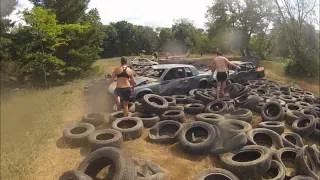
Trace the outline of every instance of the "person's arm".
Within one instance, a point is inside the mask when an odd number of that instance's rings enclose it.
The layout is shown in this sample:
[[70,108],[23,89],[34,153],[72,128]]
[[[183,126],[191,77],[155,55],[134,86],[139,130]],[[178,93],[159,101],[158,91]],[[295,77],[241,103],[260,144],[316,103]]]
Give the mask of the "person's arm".
[[231,66],[236,69],[240,69],[240,66],[238,66],[232,63],[226,58],[225,59],[225,63],[226,61],[227,65]]

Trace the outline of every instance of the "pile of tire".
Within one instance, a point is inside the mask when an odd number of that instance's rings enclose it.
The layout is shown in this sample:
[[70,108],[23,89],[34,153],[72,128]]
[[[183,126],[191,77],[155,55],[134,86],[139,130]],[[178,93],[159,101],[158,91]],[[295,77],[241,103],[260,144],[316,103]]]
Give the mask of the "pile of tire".
[[[279,180],[290,179],[320,179],[320,155],[319,151],[320,113],[319,97],[306,90],[294,87],[290,87],[265,79],[247,81],[242,84],[233,83],[227,86],[227,95],[220,99],[216,99],[216,89],[192,89],[186,94],[167,96],[148,94],[131,104],[129,117],[124,117],[121,111],[112,113],[105,121],[100,115],[86,115],[81,122],[66,129],[64,135],[66,142],[82,146],[87,143],[94,150],[91,154],[107,148],[116,149],[120,152],[121,144],[125,141],[134,140],[141,137],[143,131],[147,128],[148,134],[147,140],[153,143],[170,144],[177,143],[184,152],[192,154],[208,154],[219,158],[223,169],[219,168],[204,170],[194,179],[275,179]],[[128,166],[123,166],[123,173],[127,175],[134,172],[134,179],[149,179],[136,177],[137,172],[130,171],[131,167],[137,167],[134,169],[141,169],[143,162],[135,163],[132,159],[125,157]],[[94,178],[99,168],[95,170],[91,167],[93,174],[79,166],[77,170],[68,173],[74,176],[78,173]],[[159,170],[154,175],[160,179],[165,177],[165,170]],[[261,116],[257,123],[256,116]],[[78,133],[76,138],[70,136]]]

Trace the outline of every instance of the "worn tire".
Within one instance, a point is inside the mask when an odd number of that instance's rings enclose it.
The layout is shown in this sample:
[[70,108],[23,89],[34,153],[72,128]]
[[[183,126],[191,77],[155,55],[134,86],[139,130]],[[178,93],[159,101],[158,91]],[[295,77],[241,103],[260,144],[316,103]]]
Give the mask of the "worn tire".
[[265,121],[282,121],[284,117],[284,111],[282,107],[279,103],[272,101],[267,103],[262,107],[261,112],[262,119]]
[[320,142],[320,118],[316,118],[318,119],[315,119],[315,128],[310,136],[310,138],[316,140],[314,141]]
[[281,134],[281,137],[283,141],[283,143],[285,147],[289,147],[293,148],[298,149],[302,148],[304,144],[303,143],[302,137],[298,134],[293,132],[283,132],[285,133]]
[[298,111],[302,110],[302,107],[296,103],[287,103],[285,106],[286,109],[291,111],[295,110]]
[[123,111],[118,111],[111,113],[109,116],[109,121],[112,122],[119,118],[123,118],[124,116],[124,115]]
[[295,132],[305,137],[308,136],[314,131],[315,127],[315,119],[312,117],[302,117],[297,119],[293,122],[292,127],[293,132]]
[[[116,130],[121,132],[123,137],[123,140],[132,140],[140,137],[142,133],[143,125],[143,123],[141,119],[137,117],[126,117],[122,118],[119,118],[115,120],[112,124],[112,128]],[[128,125],[126,124],[131,123]]]
[[285,110],[285,120],[286,124],[292,126],[293,122],[297,119],[304,116],[304,114],[299,111],[295,111]]
[[173,95],[172,97],[176,99],[176,103],[179,104],[185,104],[185,103],[187,99],[187,95]]
[[291,180],[317,180],[309,176],[297,175],[299,176],[295,176],[290,179]]
[[[190,153],[192,153],[199,154],[208,152],[210,147],[213,145],[215,137],[216,137],[216,132],[214,128],[209,124],[205,122],[197,121],[196,121],[189,124],[185,124],[182,129],[179,135],[179,143],[181,147],[181,148]],[[200,138],[195,136],[204,136],[202,135],[206,135],[205,139],[200,139],[202,140],[201,142],[197,142]]]
[[108,173],[108,177],[105,179],[120,180],[134,180],[135,176],[137,172],[130,159],[127,158],[123,155],[122,154],[118,148],[110,147],[103,147],[89,154],[80,164],[78,168],[79,171],[84,172],[84,173],[92,178],[95,178],[100,171],[105,167],[109,165],[114,168],[109,168],[109,172],[110,170],[112,171]]
[[201,172],[198,176],[193,179],[198,180],[211,180],[209,179],[216,180],[214,179],[220,180],[218,179],[225,180],[241,180],[238,177],[231,172],[227,170],[219,168],[212,168],[214,169],[209,169]]
[[201,101],[205,103],[203,104],[207,104],[215,100],[216,99],[212,96],[206,93],[200,91],[196,91],[195,94],[195,99],[201,100]]
[[88,143],[92,150],[95,150],[102,147],[115,147],[119,148],[121,145],[123,141],[122,135],[121,132],[111,129],[100,129],[102,130],[97,130],[92,133],[88,136]]
[[167,106],[169,107],[165,110],[177,110],[184,111],[184,106],[180,105],[175,105],[177,106]]
[[285,167],[279,162],[275,160],[273,160],[272,159],[271,166],[268,171],[264,174],[262,175],[262,179],[260,180],[284,180],[285,178]]
[[171,96],[163,96],[163,98],[167,100],[168,104],[168,106],[175,106],[177,103],[175,98]]
[[251,111],[248,109],[241,108],[237,109],[224,115],[225,118],[229,119],[233,119],[240,120],[250,123],[252,120],[253,115]]
[[269,129],[274,131],[280,135],[284,132],[285,126],[283,122],[275,121],[265,121],[267,122],[262,122],[258,124],[259,129],[260,128],[264,128]]
[[281,137],[275,132],[269,129],[261,128],[255,128],[248,132],[247,137],[248,137],[248,141],[253,144],[256,145],[264,146],[273,150],[276,150],[284,147]]
[[195,118],[198,121],[202,121],[210,124],[215,125],[221,121],[223,121],[225,119],[224,116],[218,114],[210,113],[199,113],[201,114],[197,114]]
[[[267,172],[271,165],[272,158],[271,157],[271,153],[269,149],[263,146],[253,145],[248,145],[237,151],[233,152],[223,153],[225,154],[220,155],[221,163],[222,161],[222,166],[234,173],[241,179],[246,179],[252,177],[257,177]],[[252,155],[253,157],[249,156]]]
[[138,117],[142,120],[143,124],[144,127],[146,128],[150,128],[158,122],[160,121],[160,117],[158,115],[154,114],[148,114],[142,113],[136,112],[138,113],[134,113],[130,116],[134,117]]
[[83,145],[87,143],[87,139],[89,135],[95,131],[95,127],[91,124],[87,123],[77,123],[70,126],[63,130],[63,136],[66,142],[69,144],[73,146],[79,146]]
[[59,178],[59,180],[92,180],[94,179],[84,173],[78,170],[71,170],[69,171],[68,171],[62,174]]
[[188,114],[198,114],[204,112],[205,106],[202,104],[196,103],[192,103],[194,104],[186,104],[184,107],[184,111]]
[[184,118],[185,116],[184,111],[176,110],[168,110],[164,112],[160,117],[161,120],[173,120],[181,122],[184,122]]
[[150,113],[160,114],[164,112],[168,107],[168,101],[164,98],[161,96],[153,94],[147,94],[143,96],[142,103],[143,107]]
[[298,150],[298,149],[287,147],[280,149],[277,152],[276,150],[275,156],[274,154],[276,160],[277,160],[285,167],[286,175],[286,179],[288,179],[296,175],[297,173],[296,168],[297,166],[296,157]]
[[149,130],[149,134],[148,136],[151,141],[159,143],[172,143],[176,142],[178,138],[178,134],[179,134],[182,128],[182,124],[176,121],[170,120],[163,120],[165,121],[161,121],[156,124]]
[[296,162],[298,163],[297,170],[299,173],[308,175],[316,179],[320,179],[320,164],[317,162],[318,156],[310,146],[305,145],[300,151],[298,151],[296,158]]
[[223,114],[227,112],[228,111],[228,107],[227,103],[223,101],[218,100],[216,101],[211,102],[206,106],[206,110],[204,110],[208,113]]
[[89,113],[91,114],[87,114],[82,117],[82,122],[87,123],[89,123],[96,127],[99,126],[105,122],[104,116],[102,114],[94,113]]

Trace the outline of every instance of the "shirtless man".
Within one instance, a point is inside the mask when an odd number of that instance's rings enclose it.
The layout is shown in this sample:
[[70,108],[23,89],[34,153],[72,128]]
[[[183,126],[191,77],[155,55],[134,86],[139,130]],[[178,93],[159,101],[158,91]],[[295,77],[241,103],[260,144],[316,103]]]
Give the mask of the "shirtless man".
[[128,108],[128,103],[130,99],[131,93],[136,83],[134,79],[134,71],[127,66],[127,59],[123,57],[121,57],[121,66],[114,69],[113,73],[112,74],[112,81],[117,81],[117,83],[116,88],[114,93],[116,97],[117,110],[120,110],[120,103],[122,100],[124,112],[124,116],[128,116],[129,111]]
[[217,52],[217,56],[213,59],[211,66],[212,68],[212,72],[217,71],[217,76],[216,74],[217,82],[217,99],[219,99],[220,91],[221,88],[221,92],[222,96],[224,96],[226,84],[228,68],[228,66],[231,66],[237,69],[240,69],[240,67],[231,63],[227,58],[223,56],[221,52]]

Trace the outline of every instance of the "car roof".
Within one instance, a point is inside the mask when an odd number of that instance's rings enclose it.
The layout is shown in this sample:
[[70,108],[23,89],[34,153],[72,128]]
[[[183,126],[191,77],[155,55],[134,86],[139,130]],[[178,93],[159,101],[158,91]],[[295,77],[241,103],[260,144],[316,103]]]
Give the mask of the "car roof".
[[155,69],[168,69],[178,67],[185,67],[194,68],[194,66],[186,64],[160,64],[156,65],[153,65],[152,68]]
[[238,61],[229,61],[232,63],[241,65],[244,64],[252,64],[252,62]]

